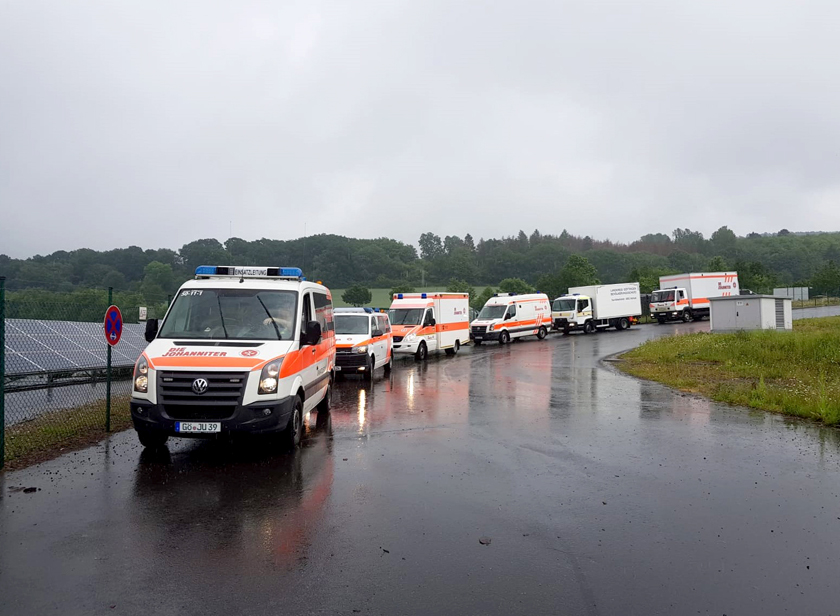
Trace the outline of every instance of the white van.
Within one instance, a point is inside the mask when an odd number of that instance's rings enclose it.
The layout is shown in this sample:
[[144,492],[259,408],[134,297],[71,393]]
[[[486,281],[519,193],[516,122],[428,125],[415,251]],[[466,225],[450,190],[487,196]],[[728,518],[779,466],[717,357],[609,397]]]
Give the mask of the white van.
[[130,405],[133,424],[144,447],[161,447],[169,437],[205,437],[234,432],[256,434],[281,432],[288,447],[299,444],[305,414],[311,410],[329,411],[335,354],[332,299],[328,288],[305,280],[299,268],[203,266],[197,268],[195,279],[182,285],[160,325],[156,319],[147,321],[146,338],[149,344],[135,364]]
[[487,301],[476,319],[471,323],[470,336],[477,346],[488,340],[493,340],[505,345],[513,339],[534,335],[541,340],[545,338],[551,323],[551,306],[547,294],[529,294],[497,293]]
[[375,312],[370,308],[335,308],[334,313],[336,345],[336,364],[335,368],[337,375],[357,373],[362,373],[366,380],[371,380],[375,369],[383,367],[385,374],[389,374],[393,366],[392,337],[390,322],[387,314]]
[[417,360],[425,360],[431,352],[443,350],[450,355],[457,353],[461,346],[469,341],[469,294],[442,292],[438,293],[403,293],[395,294],[389,312],[389,316],[393,332],[393,351],[398,354],[413,354]]

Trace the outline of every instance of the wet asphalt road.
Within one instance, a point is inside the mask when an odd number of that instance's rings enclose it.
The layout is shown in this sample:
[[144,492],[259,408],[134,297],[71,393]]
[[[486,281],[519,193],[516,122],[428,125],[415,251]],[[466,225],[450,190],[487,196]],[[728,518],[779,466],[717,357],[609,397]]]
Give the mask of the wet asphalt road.
[[[164,455],[142,452],[131,431],[116,435],[108,442],[23,471],[0,474],[0,614],[631,614],[840,614],[840,431],[767,414],[713,404],[618,374],[599,360],[654,336],[708,328],[707,322],[520,342],[504,347],[487,345],[423,364],[400,363],[389,380],[378,376],[372,387],[350,379],[339,384],[331,417],[309,417],[308,439],[296,454],[275,453],[269,445],[178,441]],[[42,488],[32,495],[17,491],[26,485]]]

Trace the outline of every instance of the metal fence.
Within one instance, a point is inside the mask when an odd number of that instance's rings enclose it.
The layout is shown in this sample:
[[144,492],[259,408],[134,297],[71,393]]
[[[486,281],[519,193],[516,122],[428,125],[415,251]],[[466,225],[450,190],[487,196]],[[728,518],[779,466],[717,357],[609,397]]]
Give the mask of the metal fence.
[[145,325],[137,322],[139,306],[119,306],[127,321],[120,342],[112,349],[106,344],[103,328],[104,314],[112,299],[111,290],[102,290],[83,306],[61,301],[46,302],[22,299],[19,293],[11,300],[5,292],[5,281],[0,277],[0,431],[0,467],[19,459],[37,457],[66,447],[94,441],[105,432],[130,425],[129,400],[133,365],[146,344],[143,335]]

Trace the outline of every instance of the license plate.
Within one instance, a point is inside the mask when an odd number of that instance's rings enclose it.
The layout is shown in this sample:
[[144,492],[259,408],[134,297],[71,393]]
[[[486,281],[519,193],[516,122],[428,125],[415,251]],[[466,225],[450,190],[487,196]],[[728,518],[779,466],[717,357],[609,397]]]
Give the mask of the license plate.
[[221,424],[218,422],[176,422],[176,432],[183,433],[219,433],[221,430]]

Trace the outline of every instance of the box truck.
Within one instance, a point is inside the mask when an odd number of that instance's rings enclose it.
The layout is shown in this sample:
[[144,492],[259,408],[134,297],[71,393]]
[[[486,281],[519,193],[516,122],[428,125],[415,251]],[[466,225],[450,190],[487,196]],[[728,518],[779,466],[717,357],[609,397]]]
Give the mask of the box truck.
[[579,329],[586,333],[592,333],[604,328],[614,327],[618,330],[628,329],[635,319],[642,314],[639,282],[606,285],[597,285],[568,288],[568,294],[555,299],[552,306],[552,319],[554,327],[566,334],[573,330]]
[[465,293],[442,293],[402,293],[394,294],[389,314],[393,337],[393,350],[395,354],[413,354],[416,360],[425,360],[429,353],[444,350],[449,356],[457,353],[461,346],[469,341],[469,295]]
[[687,322],[709,316],[710,298],[739,295],[738,272],[712,272],[710,273],[690,273],[662,276],[659,280],[659,289],[653,292],[650,303],[651,317],[656,319],[661,324],[669,320],[680,320]]
[[501,344],[506,344],[512,339],[533,335],[541,340],[546,338],[551,322],[551,310],[549,298],[546,294],[531,294],[497,293],[487,301],[476,319],[470,325],[470,337],[476,345],[489,340],[497,341]]

